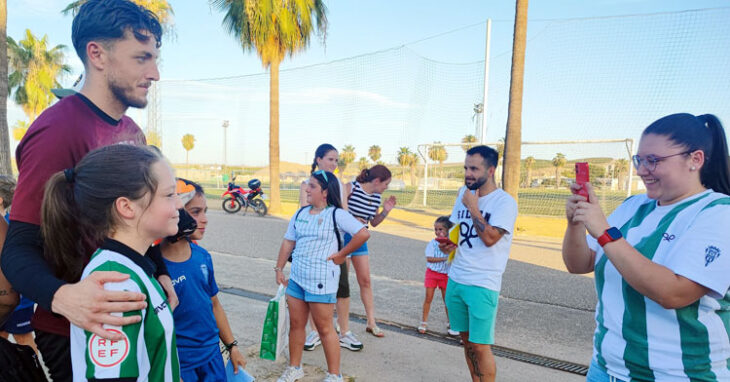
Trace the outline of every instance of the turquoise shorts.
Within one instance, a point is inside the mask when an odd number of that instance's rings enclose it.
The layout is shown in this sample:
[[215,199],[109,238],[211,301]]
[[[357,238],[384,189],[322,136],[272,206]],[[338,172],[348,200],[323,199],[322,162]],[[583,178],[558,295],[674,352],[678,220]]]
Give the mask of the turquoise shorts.
[[[367,256],[368,254],[368,248],[367,243],[366,241],[363,245],[354,251],[349,255],[347,256]],[[349,233],[345,233],[344,238],[344,245],[346,245],[351,241],[352,237]]]
[[290,296],[298,299],[308,303],[321,303],[334,304],[336,301],[336,293],[326,294],[313,294],[308,292],[302,288],[299,284],[294,281],[290,279],[286,290],[286,294]]
[[480,344],[494,344],[494,335],[499,293],[493,290],[482,287],[460,284],[449,279],[446,291],[445,301],[452,330],[460,332],[469,332],[469,342]]

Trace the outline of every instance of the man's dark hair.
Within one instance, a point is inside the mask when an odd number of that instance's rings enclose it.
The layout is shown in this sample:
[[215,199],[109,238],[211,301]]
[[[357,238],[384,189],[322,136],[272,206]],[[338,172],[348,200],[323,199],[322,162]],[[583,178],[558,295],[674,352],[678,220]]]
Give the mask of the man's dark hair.
[[479,145],[481,146],[476,146],[469,149],[466,153],[468,155],[473,155],[478,154],[483,158],[486,168],[492,167],[496,167],[498,162],[498,152],[494,149],[483,145]]
[[126,32],[130,31],[139,42],[147,42],[151,35],[155,38],[158,49],[161,44],[162,28],[155,14],[145,8],[126,0],[90,0],[81,6],[72,23],[72,41],[75,49],[82,63],[86,64],[86,46],[91,41],[98,41],[102,43],[110,43],[114,40],[123,39]]

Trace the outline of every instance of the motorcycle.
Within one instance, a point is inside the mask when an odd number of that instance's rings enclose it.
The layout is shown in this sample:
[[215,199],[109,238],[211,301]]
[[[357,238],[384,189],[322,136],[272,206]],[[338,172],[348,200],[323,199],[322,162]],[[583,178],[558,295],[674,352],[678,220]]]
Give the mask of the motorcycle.
[[261,182],[257,179],[253,179],[248,182],[249,191],[235,184],[235,175],[228,184],[227,190],[223,194],[222,208],[228,213],[236,213],[244,208],[244,216],[250,206],[259,216],[266,216],[268,209],[263,200],[264,193],[261,189]]

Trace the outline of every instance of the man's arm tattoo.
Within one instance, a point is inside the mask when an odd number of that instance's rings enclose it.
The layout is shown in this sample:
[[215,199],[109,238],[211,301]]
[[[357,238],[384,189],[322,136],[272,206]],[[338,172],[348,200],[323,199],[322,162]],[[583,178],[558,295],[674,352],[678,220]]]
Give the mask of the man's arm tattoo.
[[479,233],[482,233],[486,228],[486,222],[484,222],[482,217],[480,216],[472,216],[472,218],[474,225]]

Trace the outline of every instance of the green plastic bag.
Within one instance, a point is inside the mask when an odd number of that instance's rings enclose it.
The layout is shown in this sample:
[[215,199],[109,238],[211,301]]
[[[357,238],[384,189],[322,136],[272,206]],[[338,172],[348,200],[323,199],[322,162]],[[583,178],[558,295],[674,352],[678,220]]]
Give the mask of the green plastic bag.
[[284,285],[280,285],[277,293],[269,302],[266,317],[263,326],[259,358],[275,361],[279,357],[284,354],[288,344],[288,334],[289,330],[288,319],[288,311],[286,306],[285,289]]

